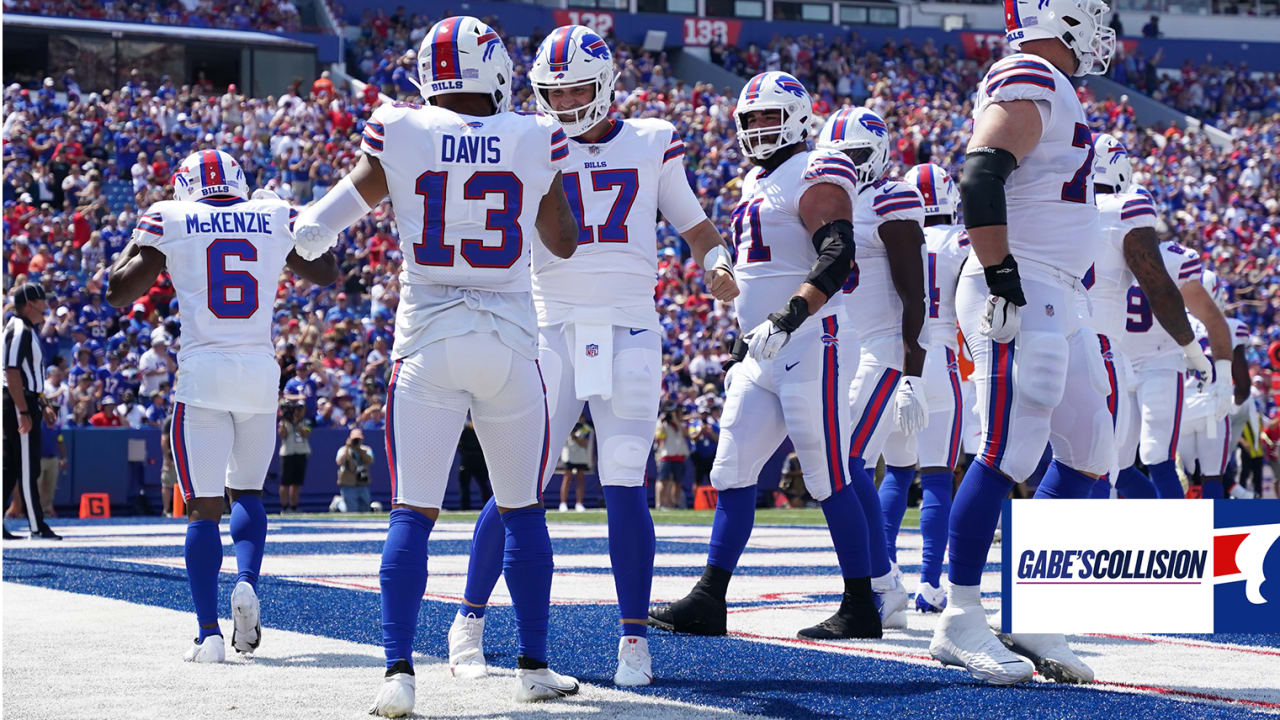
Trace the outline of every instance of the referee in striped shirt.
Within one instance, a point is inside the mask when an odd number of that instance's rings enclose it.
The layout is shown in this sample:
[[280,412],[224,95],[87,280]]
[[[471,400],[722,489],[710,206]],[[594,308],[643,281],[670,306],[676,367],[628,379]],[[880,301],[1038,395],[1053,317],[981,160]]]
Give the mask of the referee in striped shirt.
[[[41,456],[41,434],[38,424],[43,419],[49,422],[57,421],[52,408],[45,405],[43,400],[44,382],[43,354],[35,326],[47,311],[48,305],[45,291],[38,283],[25,283],[13,291],[15,315],[11,317],[4,330],[3,456],[4,500],[6,504],[12,496],[15,485],[20,483],[32,536],[52,540],[62,539],[45,523],[38,485]],[[20,539],[5,528],[4,539]]]

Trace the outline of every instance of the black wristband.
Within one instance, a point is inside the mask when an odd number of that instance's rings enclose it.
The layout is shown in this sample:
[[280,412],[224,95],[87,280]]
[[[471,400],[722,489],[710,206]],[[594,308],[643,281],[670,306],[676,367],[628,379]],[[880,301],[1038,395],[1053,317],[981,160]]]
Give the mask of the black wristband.
[[779,328],[789,333],[794,333],[810,314],[807,300],[797,295],[790,298],[786,307],[782,310],[769,315],[768,319]]
[[1016,262],[1011,254],[1005,257],[998,265],[984,267],[984,274],[989,290],[992,295],[1006,299],[1014,305],[1020,307],[1026,305]]

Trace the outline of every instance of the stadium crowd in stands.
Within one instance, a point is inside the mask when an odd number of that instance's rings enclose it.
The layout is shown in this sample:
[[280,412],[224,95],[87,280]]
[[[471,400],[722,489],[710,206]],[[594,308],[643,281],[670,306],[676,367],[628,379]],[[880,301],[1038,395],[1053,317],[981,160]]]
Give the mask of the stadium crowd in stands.
[[[368,17],[354,46],[355,70],[373,81],[361,91],[336,86],[325,74],[309,88],[299,84],[280,97],[246,98],[232,85],[219,94],[204,85],[151,84],[135,79],[119,90],[70,94],[73,75],[37,88],[8,87],[4,96],[4,217],[6,286],[28,279],[44,283],[57,299],[41,332],[48,358],[58,358],[48,374],[66,426],[103,424],[113,412],[125,425],[161,424],[167,413],[182,322],[164,277],[129,312],[120,315],[101,300],[109,259],[127,243],[139,209],[166,197],[169,170],[192,150],[216,146],[239,157],[253,187],[266,187],[301,205],[324,194],[356,160],[363,121],[384,94],[415,98],[416,59],[410,54],[434,19],[402,12]],[[1232,308],[1255,332],[1247,352],[1255,373],[1270,388],[1268,345],[1280,341],[1280,164],[1277,113],[1233,112],[1225,129],[1234,137],[1229,148],[1215,148],[1202,134],[1137,126],[1126,102],[1095,101],[1082,89],[1094,129],[1117,135],[1135,157],[1136,180],[1158,199],[1168,235],[1193,248],[1232,286]],[[387,202],[348,230],[337,247],[343,276],[336,288],[315,288],[285,272],[273,310],[283,393],[302,397],[317,425],[380,429],[402,258]],[[874,48],[855,36],[832,44],[817,38],[780,38],[767,48],[713,47],[715,61],[743,76],[771,68],[791,71],[813,91],[817,114],[824,116],[846,103],[867,104],[887,118],[894,138],[892,173],[900,175],[913,164],[932,161],[958,172],[969,125],[972,92],[991,58],[965,59],[953,48],[890,42]],[[708,214],[726,235],[745,168],[733,138],[732,98],[706,84],[688,85],[666,75],[664,56],[619,46],[618,115],[628,117],[662,117],[674,122],[688,149],[686,171]],[[664,328],[666,407],[681,409],[691,425],[716,422],[726,352],[738,331],[731,309],[710,299],[702,285],[700,269],[672,228],[661,223],[656,294]],[[540,36],[508,41],[516,67],[517,106],[534,109],[524,76]]]
[[301,30],[299,11],[293,0],[82,0],[5,0],[4,7],[6,13],[33,14],[51,17],[65,17],[206,28],[295,32]]

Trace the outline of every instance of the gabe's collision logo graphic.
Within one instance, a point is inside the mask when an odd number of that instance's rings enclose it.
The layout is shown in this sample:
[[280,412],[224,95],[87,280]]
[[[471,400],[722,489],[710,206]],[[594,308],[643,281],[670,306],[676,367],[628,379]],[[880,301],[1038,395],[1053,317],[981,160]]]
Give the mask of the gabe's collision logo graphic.
[[1278,501],[1215,501],[1213,549],[1214,632],[1280,632],[1280,519],[1277,515]]

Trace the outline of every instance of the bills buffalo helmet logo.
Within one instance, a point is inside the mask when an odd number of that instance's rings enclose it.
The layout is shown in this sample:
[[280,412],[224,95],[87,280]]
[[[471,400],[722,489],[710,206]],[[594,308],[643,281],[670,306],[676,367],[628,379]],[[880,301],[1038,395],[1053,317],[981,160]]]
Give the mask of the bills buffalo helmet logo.
[[785,74],[781,74],[777,80],[777,84],[780,89],[802,98],[805,94],[805,90],[802,84],[792,76]]
[[864,115],[859,118],[860,124],[865,128],[878,136],[882,137],[887,134],[887,127],[883,121],[871,115]]
[[592,33],[583,33],[581,40],[581,46],[582,50],[593,57],[602,60],[610,60],[610,53],[608,47],[604,40],[597,35]]

